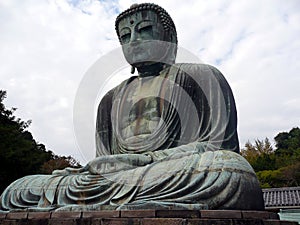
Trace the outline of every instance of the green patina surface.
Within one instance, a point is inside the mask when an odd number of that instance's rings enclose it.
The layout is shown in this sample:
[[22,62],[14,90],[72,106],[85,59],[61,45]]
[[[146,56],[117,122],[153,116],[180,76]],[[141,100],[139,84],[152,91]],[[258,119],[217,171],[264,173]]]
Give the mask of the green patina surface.
[[21,178],[9,186],[1,196],[0,205],[1,210],[21,210],[46,211],[53,210],[64,211],[99,210],[109,207],[119,210],[124,209],[229,209],[262,210],[264,207],[262,195],[255,173],[245,159],[238,154],[239,150],[235,102],[230,87],[222,74],[214,67],[202,64],[175,64],[177,45],[177,36],[175,26],[171,18],[165,10],[154,4],[135,5],[118,16],[116,23],[116,29],[126,59],[131,66],[138,71],[138,76],[133,76],[112,90],[102,99],[98,109],[96,131],[97,157],[82,168],[78,169],[67,168],[61,171],[56,171],[51,175],[38,175]]

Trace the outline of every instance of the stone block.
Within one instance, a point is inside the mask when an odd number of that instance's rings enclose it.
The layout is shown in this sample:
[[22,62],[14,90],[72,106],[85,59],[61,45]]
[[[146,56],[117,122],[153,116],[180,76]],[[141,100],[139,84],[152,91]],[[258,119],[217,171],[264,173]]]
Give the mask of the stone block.
[[270,219],[270,214],[272,214],[272,213],[265,211],[242,211],[242,218],[249,219]]
[[0,212],[0,219],[5,219],[7,215],[7,213],[4,213]]
[[11,212],[7,214],[6,219],[27,219],[28,215],[28,212]]
[[141,220],[141,225],[185,225],[185,221],[184,219],[174,218],[145,218]]
[[21,220],[13,219],[6,219],[2,221],[0,221],[1,222],[0,224],[3,225],[28,225],[27,220],[25,219],[19,219]]
[[51,215],[51,212],[28,212],[28,219],[50,219]]
[[212,218],[216,219],[223,218],[234,219],[238,219],[242,218],[242,214],[240,210],[201,210],[200,213],[201,218]]
[[57,212],[22,212],[0,213],[0,225],[4,224],[7,225],[297,225],[297,222],[281,221],[277,219],[270,219],[278,216],[274,213],[265,211],[250,211],[228,210],[167,210],[125,210],[121,211],[111,210],[96,211],[74,212],[65,212],[61,211]]
[[82,219],[77,219],[77,221],[76,225],[101,225],[101,219],[95,220],[93,224],[92,218],[80,218]]
[[82,214],[82,212],[75,212],[65,211],[67,212],[62,211],[58,211],[56,212],[52,212],[51,215],[51,219],[66,219],[64,218],[73,219],[77,219],[81,218]]
[[232,221],[232,225],[264,225],[263,220],[261,219],[233,219]]
[[54,219],[50,219],[48,224],[51,225],[77,225],[79,220],[67,218],[56,218]]
[[121,211],[121,217],[124,218],[154,218],[156,215],[156,211],[154,210],[123,210],[125,211]]
[[281,225],[280,221],[278,220],[265,220],[263,221],[264,223],[262,224],[267,225]]
[[102,224],[102,219],[97,218],[95,219],[91,219],[91,220],[92,223],[90,224],[95,225],[102,225],[103,223]]
[[200,212],[197,210],[156,210],[156,217],[161,218],[199,218],[200,216]]
[[279,220],[279,215],[277,213],[271,212],[270,211],[269,217],[270,215],[269,219],[272,219]]
[[[103,220],[102,218],[101,225],[140,225],[140,219],[132,218],[104,218]],[[94,223],[92,224],[94,225]]]
[[232,225],[232,220],[230,219],[187,219],[185,225]]
[[82,218],[116,218],[120,217],[120,211],[112,210],[105,210],[101,211],[84,211],[82,214]]
[[280,221],[280,225],[298,225],[299,223],[298,222],[286,221]]
[[256,219],[225,219],[219,218],[221,219],[187,219],[187,221],[185,225],[264,225],[262,220]]
[[49,221],[49,219],[30,219],[29,221],[28,219],[27,225],[48,225]]

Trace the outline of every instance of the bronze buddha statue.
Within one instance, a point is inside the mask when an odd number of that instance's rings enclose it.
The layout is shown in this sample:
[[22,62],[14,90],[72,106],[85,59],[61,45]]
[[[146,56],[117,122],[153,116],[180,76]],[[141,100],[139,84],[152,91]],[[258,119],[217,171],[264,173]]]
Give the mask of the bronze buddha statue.
[[138,71],[138,76],[133,76],[110,91],[103,98],[98,107],[96,131],[97,157],[81,169],[67,169],[60,171],[56,171],[51,175],[38,175],[21,178],[10,185],[3,193],[0,200],[0,209],[5,210],[23,209],[44,210],[100,210],[106,207],[121,210],[158,208],[189,209],[223,209],[264,210],[264,204],[260,187],[254,171],[249,164],[239,153],[239,145],[237,131],[237,118],[235,104],[231,89],[222,74],[214,67],[204,64],[175,63],[177,44],[176,28],[169,14],[157,4],[142,3],[134,5],[119,15],[116,21],[116,30],[126,59],[133,69]]

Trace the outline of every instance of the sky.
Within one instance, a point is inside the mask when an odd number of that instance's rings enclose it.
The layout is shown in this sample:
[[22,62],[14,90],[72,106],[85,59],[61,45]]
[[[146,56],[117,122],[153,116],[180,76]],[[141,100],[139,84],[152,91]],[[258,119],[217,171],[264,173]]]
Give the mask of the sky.
[[[120,46],[114,28],[114,22],[117,15],[134,3],[140,3],[144,1],[120,0],[86,0],[23,0],[0,0],[0,90],[7,90],[7,98],[4,103],[8,108],[17,107],[15,115],[25,120],[33,120],[29,130],[37,141],[46,145],[46,148],[59,155],[71,155],[83,164],[94,157],[94,132],[82,130],[80,135],[85,134],[88,148],[83,150],[78,141],[78,135],[74,125],[74,104],[80,85],[97,60],[102,59]],[[238,129],[241,149],[246,142],[267,137],[272,141],[276,134],[300,126],[300,23],[300,0],[294,0],[251,0],[216,0],[212,1],[198,0],[172,0],[158,1],[153,1],[166,9],[173,19],[176,26],[179,46],[197,56],[202,62],[215,66],[224,74],[232,89],[236,102],[238,113]],[[124,67],[120,72],[127,75],[114,77],[110,82],[116,85],[129,75],[130,67]],[[94,110],[103,92],[103,83],[107,82],[103,80],[98,84],[100,90],[97,94],[97,99],[92,102]],[[90,121],[94,121],[96,112],[94,111]]]

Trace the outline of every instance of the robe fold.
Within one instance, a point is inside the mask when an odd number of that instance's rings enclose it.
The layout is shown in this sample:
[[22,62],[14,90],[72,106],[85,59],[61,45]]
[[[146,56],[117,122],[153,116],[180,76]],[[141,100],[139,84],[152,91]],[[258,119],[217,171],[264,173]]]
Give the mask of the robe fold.
[[99,210],[106,206],[116,209],[176,208],[181,209],[231,209],[262,210],[264,206],[262,195],[255,173],[247,161],[239,153],[239,145],[237,131],[237,116],[235,104],[231,89],[222,74],[212,66],[201,64],[174,64],[161,71],[159,75],[146,77],[133,77],[125,81],[105,95],[98,108],[96,130],[96,152],[97,158],[88,163],[86,167],[77,173],[28,176],[15,181],[5,190],[0,199],[0,209],[4,210],[21,209],[29,208],[35,210]]

